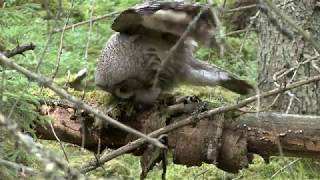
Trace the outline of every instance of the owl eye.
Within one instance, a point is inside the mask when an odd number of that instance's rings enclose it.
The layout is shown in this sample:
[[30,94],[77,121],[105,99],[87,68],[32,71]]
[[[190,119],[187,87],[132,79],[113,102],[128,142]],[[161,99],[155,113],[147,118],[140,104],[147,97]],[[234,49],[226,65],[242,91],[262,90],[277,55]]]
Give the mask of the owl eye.
[[118,98],[123,99],[128,99],[132,97],[133,97],[134,93],[135,92],[127,87],[117,87],[115,90],[115,94]]

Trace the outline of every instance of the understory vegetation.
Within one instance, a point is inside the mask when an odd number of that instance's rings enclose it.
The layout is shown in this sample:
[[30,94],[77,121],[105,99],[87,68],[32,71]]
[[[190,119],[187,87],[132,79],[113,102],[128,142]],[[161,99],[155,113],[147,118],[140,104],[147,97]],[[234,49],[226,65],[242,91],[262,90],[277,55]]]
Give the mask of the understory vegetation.
[[[103,15],[121,10],[141,2],[137,0],[98,0],[94,1],[74,0],[50,1],[32,0],[7,0],[4,8],[0,8],[0,51],[13,49],[20,44],[32,43],[36,44],[36,49],[13,57],[15,62],[28,69],[54,79],[55,82],[72,94],[81,98],[84,92],[82,89],[75,90],[66,86],[67,82],[75,76],[81,69],[86,68],[88,72],[85,88],[85,101],[90,102],[103,103],[100,97],[109,95],[101,91],[97,90],[94,84],[94,71],[102,48],[112,33],[110,26],[113,18],[107,18],[94,22],[91,29],[89,24],[82,25],[65,31],[51,34],[52,30],[63,28],[66,23],[69,25],[90,19],[92,7],[94,16]],[[318,171],[320,167],[316,162],[310,160],[280,157],[272,157],[268,164],[264,162],[263,158],[256,156],[252,165],[247,169],[241,171],[237,174],[226,173],[212,165],[204,164],[199,167],[187,167],[179,165],[174,165],[170,160],[167,173],[167,179],[266,179],[270,178],[277,179],[316,179],[320,178]],[[41,99],[58,98],[54,93],[47,89],[39,87],[36,83],[30,81],[16,71],[0,66],[0,111],[18,123],[20,129],[36,139],[35,133],[32,127],[37,123],[43,123],[49,120],[38,115],[36,110]],[[224,56],[220,56],[218,50],[201,48],[197,52],[197,56],[201,59],[222,67],[238,75],[254,84],[257,75],[256,48],[257,36],[250,32],[227,37],[227,40],[231,47],[231,52],[227,52]],[[100,177],[122,179],[138,179],[140,171],[139,158],[128,154],[115,159],[105,164],[104,167],[88,174],[88,177],[95,179]],[[0,159],[14,161],[38,169],[44,168],[35,157],[26,152],[23,146],[15,142],[14,137],[4,129],[0,129]],[[174,90],[174,93],[190,95],[195,95],[210,102],[214,108],[244,98],[221,88],[183,86]],[[92,152],[82,151],[80,147],[64,143],[70,166],[77,167],[93,157]],[[36,140],[63,160],[63,153],[58,143],[53,141]],[[0,164],[0,179],[15,179],[21,177],[16,171]],[[157,167],[148,175],[148,179],[161,179],[161,167]],[[230,31],[229,24],[225,22],[224,27],[226,32]],[[292,161],[296,161],[288,167],[280,170]],[[62,33],[64,42],[61,44]]]

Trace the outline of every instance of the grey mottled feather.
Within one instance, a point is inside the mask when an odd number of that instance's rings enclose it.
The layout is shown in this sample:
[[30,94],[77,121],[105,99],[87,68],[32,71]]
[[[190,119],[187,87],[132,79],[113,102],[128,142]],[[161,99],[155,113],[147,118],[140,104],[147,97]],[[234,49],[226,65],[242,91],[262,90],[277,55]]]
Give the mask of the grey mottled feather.
[[211,11],[206,5],[200,4],[193,4],[184,2],[154,1],[150,1],[136,6],[128,9],[124,11],[118,16],[116,18],[111,26],[114,31],[130,34],[137,34],[142,29],[156,30],[156,31],[164,33],[169,33],[176,36],[180,37],[184,32],[187,27],[191,22],[198,14],[202,9],[205,9],[195,25],[198,28],[193,28],[189,34],[189,38],[193,39],[198,42],[205,45],[210,46],[216,46],[215,42],[214,33],[216,24],[213,15]]
[[[132,91],[135,95],[138,93],[143,94],[147,92],[156,96],[159,95],[153,91],[152,87],[156,73],[160,67],[161,62],[166,59],[167,51],[171,48],[173,44],[166,40],[155,36],[152,38],[140,35],[130,36],[125,34],[115,33],[108,41],[103,51],[98,64],[95,77],[96,85],[103,89],[116,95],[115,90],[119,87],[123,92]],[[170,89],[177,84],[181,75],[186,73],[186,69],[184,65],[188,61],[192,54],[189,50],[187,45],[182,45],[166,64],[160,74],[158,83],[156,87],[161,89],[161,91]],[[158,89],[154,91],[159,91]]]

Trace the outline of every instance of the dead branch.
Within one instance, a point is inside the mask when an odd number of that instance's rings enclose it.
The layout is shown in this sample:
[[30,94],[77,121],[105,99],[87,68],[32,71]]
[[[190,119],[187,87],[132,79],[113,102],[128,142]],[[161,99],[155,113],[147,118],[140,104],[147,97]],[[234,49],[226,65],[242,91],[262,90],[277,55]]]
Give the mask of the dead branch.
[[249,31],[255,31],[258,29],[254,28],[244,28],[246,29],[237,30],[226,33],[226,36],[231,36],[239,34],[248,32]]
[[77,107],[80,109],[83,109],[93,114],[97,117],[109,123],[114,126],[129,132],[136,135],[136,136],[144,138],[149,142],[159,147],[165,148],[165,146],[156,139],[150,137],[134,129],[123,124],[104,114],[94,109],[90,106],[82,101],[79,100],[75,97],[66,92],[65,90],[61,88],[56,85],[50,80],[37,74],[30,71],[24,68],[12,61],[2,54],[0,52],[0,63],[4,66],[6,66],[16,70],[30,79],[36,81],[41,86],[47,87],[53,91],[58,95],[66,99],[72,103]]
[[52,31],[52,33],[56,33],[71,29],[73,29],[79,26],[87,24],[96,22],[97,21],[112,17],[120,13],[122,11],[116,11],[114,12],[100,16],[95,17],[91,19],[84,21],[74,24],[67,26],[61,29],[57,29]]
[[14,48],[14,49],[3,52],[3,53],[6,57],[10,58],[14,56],[19,54],[23,55],[24,52],[29,50],[33,50],[37,47],[32,43],[28,43],[30,44],[18,45]]
[[224,10],[224,13],[232,13],[240,11],[244,11],[249,9],[256,8],[256,4],[248,4],[250,5],[242,6],[226,10]]

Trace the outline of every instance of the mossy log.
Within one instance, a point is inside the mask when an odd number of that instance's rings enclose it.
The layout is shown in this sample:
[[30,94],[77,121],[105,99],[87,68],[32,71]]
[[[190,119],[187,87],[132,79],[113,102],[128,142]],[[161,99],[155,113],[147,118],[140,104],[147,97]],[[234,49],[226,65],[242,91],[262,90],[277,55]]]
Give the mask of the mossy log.
[[[215,164],[220,168],[229,172],[235,172],[248,166],[252,159],[252,154],[257,154],[262,156],[266,161],[271,156],[278,156],[280,151],[287,156],[320,158],[320,116],[308,116],[284,114],[272,113],[253,113],[227,112],[229,113],[216,115],[210,118],[201,119],[198,123],[180,128],[167,134],[167,146],[173,153],[174,163],[190,166],[197,166],[202,164],[203,162]],[[81,132],[85,132],[85,140],[84,147],[91,151],[96,152],[105,148],[115,149],[125,145],[137,138],[132,135],[103,123],[99,125],[98,121],[88,113],[82,111],[75,113],[75,108],[67,103],[48,103],[41,108],[41,113],[54,119],[53,126],[57,135],[61,141],[67,142],[72,144],[81,145],[83,136]],[[170,98],[155,105],[147,106],[134,105],[127,103],[119,103],[113,106],[112,110],[109,108],[104,108],[108,115],[146,134],[172,123],[183,119],[189,116],[193,113],[198,113],[207,110],[207,103],[203,102],[196,98]],[[48,125],[39,126],[35,128],[39,139],[56,140]],[[146,144],[133,152],[136,155],[142,155],[147,148]]]

